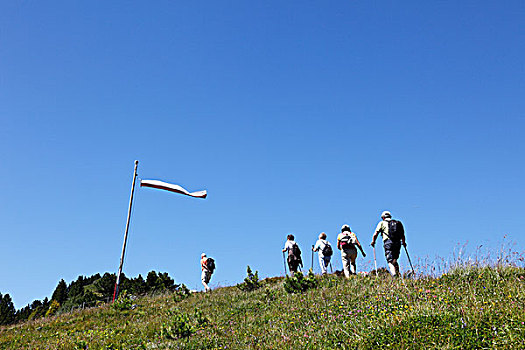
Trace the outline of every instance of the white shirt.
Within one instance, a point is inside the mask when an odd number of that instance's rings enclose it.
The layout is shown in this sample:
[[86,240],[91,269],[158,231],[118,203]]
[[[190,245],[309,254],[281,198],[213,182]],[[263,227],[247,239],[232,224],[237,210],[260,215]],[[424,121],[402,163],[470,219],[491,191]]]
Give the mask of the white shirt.
[[314,251],[317,251],[319,256],[322,257],[324,257],[323,252],[322,252],[325,246],[326,244],[327,246],[328,241],[326,240],[319,239],[316,243],[314,247]]
[[297,244],[296,243],[295,241],[291,240],[287,240],[285,244],[284,249],[287,250],[287,253],[290,254],[292,250],[293,245]]

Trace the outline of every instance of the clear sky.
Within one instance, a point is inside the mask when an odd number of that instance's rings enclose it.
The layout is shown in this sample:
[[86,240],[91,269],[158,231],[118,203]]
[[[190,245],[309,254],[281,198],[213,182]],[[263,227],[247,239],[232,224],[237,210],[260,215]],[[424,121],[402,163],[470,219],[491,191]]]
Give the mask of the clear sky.
[[[134,277],[152,270],[167,272],[179,283],[201,290],[199,259],[203,251],[216,259],[218,268],[211,286],[231,285],[242,281],[248,264],[263,277],[283,274],[282,248],[287,234],[293,232],[304,253],[305,265],[310,266],[309,248],[322,230],[333,243],[342,224],[348,223],[367,246],[382,211],[387,209],[405,224],[411,260],[447,258],[458,245],[500,247],[504,236],[523,253],[525,240],[523,231],[525,98],[525,1],[496,1],[341,1],[325,3],[316,1],[140,2],[118,1],[2,1],[0,11],[0,293],[9,293],[18,309],[35,300],[50,296],[61,277],[69,283],[79,276],[118,270],[135,159],[139,160],[139,179],[158,179],[182,185],[190,191],[208,189],[208,199],[201,200],[148,188],[137,188],[123,272]],[[371,264],[372,250],[367,247],[367,259],[358,258],[358,271]],[[385,266],[384,254],[379,249],[378,264]],[[333,259],[337,268],[341,268],[340,256]],[[403,254],[402,269],[408,268]]]

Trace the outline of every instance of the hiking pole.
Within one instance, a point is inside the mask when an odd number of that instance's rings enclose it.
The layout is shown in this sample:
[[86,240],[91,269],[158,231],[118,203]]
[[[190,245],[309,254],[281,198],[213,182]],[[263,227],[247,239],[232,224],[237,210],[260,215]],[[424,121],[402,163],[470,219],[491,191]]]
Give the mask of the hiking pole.
[[329,264],[330,264],[331,273],[333,274],[333,268],[331,262],[331,260]]
[[411,261],[408,251],[406,247],[406,244],[403,245],[403,246],[405,249],[405,251],[407,255],[408,260],[412,269],[413,274],[415,277],[415,272],[412,264]]
[[375,245],[372,245],[373,249],[374,257],[374,263],[375,267],[376,277],[378,276],[377,266],[376,257]]
[[313,262],[314,254],[313,250],[314,246],[312,244],[311,259],[311,269],[313,272]]
[[285,275],[287,275],[286,265],[285,252],[282,252],[283,256],[283,263],[284,267]]

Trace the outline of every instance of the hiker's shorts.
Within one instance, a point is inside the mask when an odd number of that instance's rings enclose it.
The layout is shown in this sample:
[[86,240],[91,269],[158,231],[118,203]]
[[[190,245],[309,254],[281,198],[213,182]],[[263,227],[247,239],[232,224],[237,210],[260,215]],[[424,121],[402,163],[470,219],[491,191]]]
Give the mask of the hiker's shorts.
[[402,242],[398,241],[385,240],[384,243],[384,247],[386,260],[390,263],[399,258],[401,247],[401,243]]
[[302,261],[294,258],[295,257],[289,256],[288,257],[288,265],[290,272],[297,272],[299,266],[301,262]]
[[207,283],[205,284],[210,283],[209,282],[211,278],[211,273],[207,270],[203,270],[201,276],[201,278],[202,282]]

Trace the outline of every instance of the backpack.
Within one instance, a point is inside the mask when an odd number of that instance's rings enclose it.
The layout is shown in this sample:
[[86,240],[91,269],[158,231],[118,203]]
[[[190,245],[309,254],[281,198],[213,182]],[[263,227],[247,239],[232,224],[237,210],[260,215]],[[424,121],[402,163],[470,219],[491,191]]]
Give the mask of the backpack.
[[301,260],[301,251],[299,247],[295,242],[292,246],[292,248],[290,254],[295,260]]
[[340,240],[340,244],[343,249],[350,248],[354,247],[354,243],[352,242],[352,238],[350,234],[345,234]]
[[213,273],[216,267],[215,262],[213,258],[209,257],[206,261],[206,266],[208,270],[212,273]]
[[327,240],[326,243],[321,251],[323,256],[328,257],[333,255],[333,250],[329,242]]
[[388,238],[393,241],[397,241],[401,240],[404,236],[404,228],[401,222],[393,219],[388,222]]

